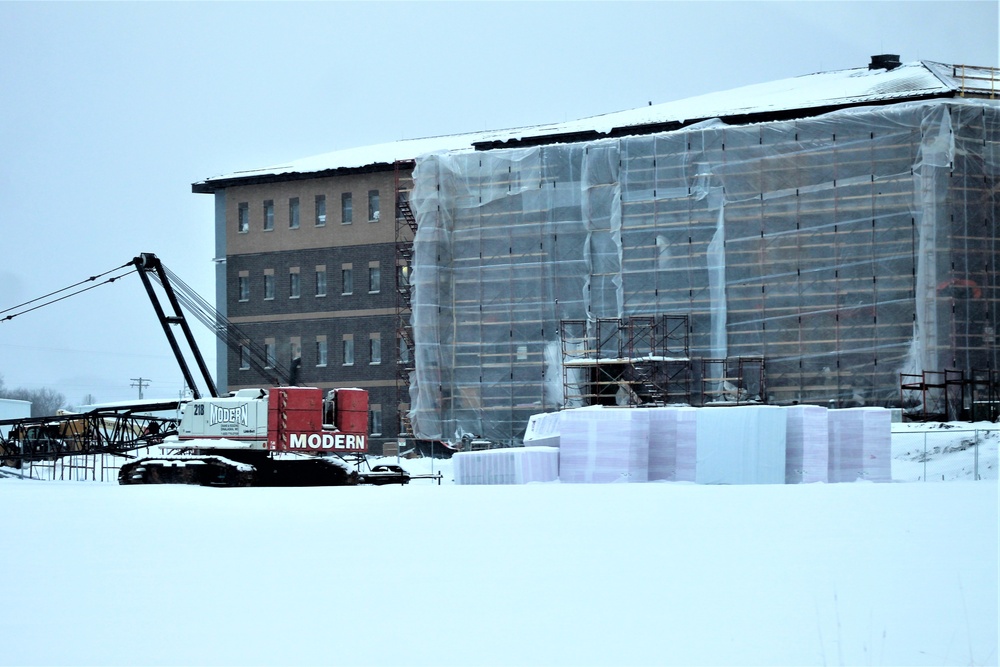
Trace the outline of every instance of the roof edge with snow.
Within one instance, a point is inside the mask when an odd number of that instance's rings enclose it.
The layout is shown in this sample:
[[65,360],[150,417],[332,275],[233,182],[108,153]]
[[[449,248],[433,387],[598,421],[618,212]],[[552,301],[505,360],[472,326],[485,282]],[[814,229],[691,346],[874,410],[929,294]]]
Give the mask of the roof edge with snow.
[[555,124],[399,141],[331,152],[266,168],[235,172],[192,183],[192,192],[210,194],[228,187],[392,170],[398,162],[410,162],[421,155],[434,152],[466,150],[483,150],[592,140],[611,137],[672,131],[706,120],[717,119],[732,125],[810,117],[841,109],[940,98],[967,97],[996,97],[1000,92],[1000,75],[997,68],[946,64],[929,61],[906,63],[888,69],[874,66],[877,56],[870,67],[817,73],[732,89],[660,104]]

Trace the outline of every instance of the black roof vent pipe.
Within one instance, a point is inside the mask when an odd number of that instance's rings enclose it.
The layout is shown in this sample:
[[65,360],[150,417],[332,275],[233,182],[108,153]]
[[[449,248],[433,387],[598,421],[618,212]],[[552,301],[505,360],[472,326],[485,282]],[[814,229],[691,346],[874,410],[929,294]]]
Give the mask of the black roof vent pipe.
[[900,56],[896,54],[871,55],[871,62],[869,65],[869,70],[883,69],[890,71],[901,65]]

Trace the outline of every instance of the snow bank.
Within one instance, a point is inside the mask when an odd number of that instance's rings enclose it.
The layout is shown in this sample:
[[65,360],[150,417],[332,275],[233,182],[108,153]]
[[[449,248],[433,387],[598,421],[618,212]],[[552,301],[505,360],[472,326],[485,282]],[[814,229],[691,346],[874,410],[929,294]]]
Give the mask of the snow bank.
[[651,484],[484,486],[417,484],[401,487],[222,489],[176,486],[119,487],[111,484],[0,480],[0,495],[12,510],[3,521],[0,566],[8,575],[0,588],[4,620],[3,665],[81,664],[428,665],[512,664],[525,665],[997,665],[998,524],[997,483],[746,485]]

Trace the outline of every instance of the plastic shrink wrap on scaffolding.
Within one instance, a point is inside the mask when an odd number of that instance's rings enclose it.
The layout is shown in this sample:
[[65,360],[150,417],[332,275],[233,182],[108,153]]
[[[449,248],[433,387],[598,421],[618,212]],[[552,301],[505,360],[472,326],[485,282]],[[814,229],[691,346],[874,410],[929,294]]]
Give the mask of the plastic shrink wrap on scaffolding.
[[873,407],[829,410],[829,482],[853,482],[859,480],[878,482],[891,482],[891,410]]
[[697,443],[695,481],[701,484],[785,484],[786,415],[782,408],[774,406],[735,406],[720,408],[701,408],[697,414]]
[[712,120],[671,132],[526,148],[432,154],[417,160],[411,199],[419,226],[414,242],[413,309],[416,372],[411,387],[411,418],[419,437],[454,441],[468,433],[504,443],[519,442],[530,415],[562,407],[566,378],[560,336],[560,321],[668,315],[689,317],[691,358],[766,358],[768,404],[890,405],[900,401],[900,372],[999,367],[1000,264],[995,189],[1000,167],[1000,101],[947,99],[848,109],[810,118],[733,126]]
[[561,422],[559,473],[560,481],[574,483],[648,482],[649,446],[649,427],[648,410],[590,407],[566,411]]
[[[649,481],[694,481],[694,455],[697,431],[697,409],[689,407],[672,407],[663,407],[649,408]],[[689,470],[688,474],[678,473],[678,468]]]
[[798,483],[825,482],[829,480],[828,466],[829,456],[828,409],[820,406],[799,405],[785,407],[787,421],[785,482],[791,484]]
[[521,447],[457,453],[452,456],[455,483],[461,485],[527,484],[533,482],[550,482],[558,479],[559,457],[559,448],[538,446],[536,447]]

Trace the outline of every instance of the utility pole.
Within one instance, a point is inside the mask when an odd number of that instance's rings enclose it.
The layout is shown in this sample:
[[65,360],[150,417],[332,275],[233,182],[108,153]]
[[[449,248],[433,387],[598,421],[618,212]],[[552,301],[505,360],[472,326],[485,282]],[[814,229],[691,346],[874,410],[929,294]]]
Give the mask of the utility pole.
[[139,399],[142,400],[143,398],[143,387],[149,384],[150,380],[145,378],[140,377],[138,378],[131,378],[132,382],[132,387],[138,387],[139,391]]

